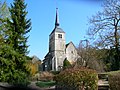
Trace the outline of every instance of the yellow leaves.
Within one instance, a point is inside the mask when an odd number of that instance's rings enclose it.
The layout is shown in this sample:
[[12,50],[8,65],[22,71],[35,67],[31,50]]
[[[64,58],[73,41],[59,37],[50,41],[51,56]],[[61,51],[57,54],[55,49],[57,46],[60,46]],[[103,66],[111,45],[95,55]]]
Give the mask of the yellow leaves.
[[37,68],[36,64],[34,62],[34,64],[30,62],[29,61],[28,65],[27,65],[30,70],[31,75],[34,76],[36,73],[38,69]]
[[37,71],[36,65],[34,64],[33,64],[30,66],[32,75],[36,75],[35,74]]

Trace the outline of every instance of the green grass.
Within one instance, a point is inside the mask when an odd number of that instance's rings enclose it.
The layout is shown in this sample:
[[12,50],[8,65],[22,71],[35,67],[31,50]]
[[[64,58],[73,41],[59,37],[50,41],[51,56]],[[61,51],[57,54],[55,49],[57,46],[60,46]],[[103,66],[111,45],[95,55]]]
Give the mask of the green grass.
[[113,74],[120,73],[120,70],[116,71],[107,72],[107,74]]
[[36,85],[42,88],[45,88],[50,87],[55,85],[55,81],[44,81],[46,82],[42,81],[40,81],[36,83]]
[[111,75],[114,75],[119,73],[120,75],[120,70],[116,71],[113,71],[101,73],[98,73],[98,77],[101,79],[105,79]]
[[109,74],[107,75],[111,74],[120,73],[120,70],[116,71],[113,71],[101,73],[99,74]]

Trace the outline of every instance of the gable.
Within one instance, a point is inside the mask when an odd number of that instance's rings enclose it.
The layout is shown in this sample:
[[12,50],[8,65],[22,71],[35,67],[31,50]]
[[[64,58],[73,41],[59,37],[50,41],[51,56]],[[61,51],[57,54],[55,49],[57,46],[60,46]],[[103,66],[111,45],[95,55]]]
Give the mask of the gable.
[[66,45],[66,51],[65,49],[66,53],[66,57],[68,61],[72,63],[75,62],[78,56],[77,50],[73,43],[71,42],[67,44]]
[[77,50],[75,46],[71,41],[70,43],[66,44],[66,50],[70,48],[75,48],[73,49],[77,51]]

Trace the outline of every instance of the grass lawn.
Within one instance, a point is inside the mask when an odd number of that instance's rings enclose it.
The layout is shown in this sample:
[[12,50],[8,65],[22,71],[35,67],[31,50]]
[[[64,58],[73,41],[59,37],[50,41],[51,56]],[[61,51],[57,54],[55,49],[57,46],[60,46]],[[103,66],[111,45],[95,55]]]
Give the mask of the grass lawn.
[[107,74],[113,74],[120,73],[120,70],[116,71],[107,72]]
[[120,70],[116,71],[113,71],[101,73],[98,74],[109,74],[107,75],[112,74],[120,73]]
[[40,81],[36,83],[36,85],[42,88],[45,88],[50,87],[55,85],[55,81]]

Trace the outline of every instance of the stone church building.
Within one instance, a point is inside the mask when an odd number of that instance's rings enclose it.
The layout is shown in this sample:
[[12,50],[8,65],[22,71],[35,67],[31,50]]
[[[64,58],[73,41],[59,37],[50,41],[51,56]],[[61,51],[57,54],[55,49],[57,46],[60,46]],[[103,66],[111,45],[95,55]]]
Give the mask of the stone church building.
[[48,71],[52,70],[53,71],[57,71],[61,70],[63,66],[63,62],[65,59],[65,58],[71,63],[75,62],[78,58],[78,54],[76,48],[72,42],[71,42],[67,44],[66,43],[65,36],[65,32],[60,28],[58,16],[58,9],[56,9],[56,13],[55,26],[52,32],[50,33],[49,38],[49,51],[44,58],[43,63],[43,71]]

